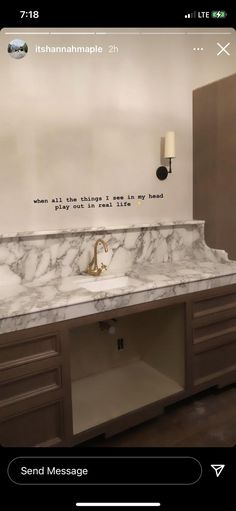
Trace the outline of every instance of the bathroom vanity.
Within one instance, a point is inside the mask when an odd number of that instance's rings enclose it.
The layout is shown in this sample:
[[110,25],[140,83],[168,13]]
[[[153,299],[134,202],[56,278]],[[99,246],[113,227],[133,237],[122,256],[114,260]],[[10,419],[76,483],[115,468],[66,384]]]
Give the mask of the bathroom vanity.
[[[147,226],[49,233],[27,233],[3,236],[0,245],[0,261],[8,261],[0,266],[0,441],[3,446],[39,446],[74,445],[101,434],[109,436],[162,413],[165,407],[186,397],[212,386],[223,386],[236,381],[236,262],[228,260],[226,252],[208,248],[204,240],[204,221],[169,222]],[[98,252],[98,259],[107,265],[108,270],[98,277],[83,274],[92,255],[94,243],[101,237],[105,239],[109,247],[108,253]]]

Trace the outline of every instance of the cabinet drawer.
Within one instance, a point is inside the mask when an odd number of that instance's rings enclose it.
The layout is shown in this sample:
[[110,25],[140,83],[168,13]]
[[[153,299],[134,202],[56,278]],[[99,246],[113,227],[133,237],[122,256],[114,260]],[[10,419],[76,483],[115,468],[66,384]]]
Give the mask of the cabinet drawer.
[[236,341],[236,317],[227,320],[211,324],[206,325],[193,329],[193,336],[194,352],[196,353],[201,351],[205,351],[212,348]]
[[62,384],[61,367],[56,367],[42,370],[28,375],[26,371],[22,371],[23,374],[12,377],[12,370],[8,371],[4,375],[4,381],[0,382],[0,407],[11,405],[18,401],[24,400],[37,395],[60,389]]
[[222,315],[226,314],[230,315],[231,314],[236,316],[236,293],[232,293],[230,294],[217,296],[199,301],[193,304],[193,320],[200,320],[204,321],[204,319],[208,317],[208,321],[210,321],[212,316],[213,321]]
[[54,356],[58,356],[60,353],[60,336],[56,333],[40,336],[27,338],[27,337],[13,340],[9,337],[4,343],[4,339],[0,338],[0,370],[9,368],[39,360],[40,359],[45,359]]
[[39,446],[46,443],[48,446],[60,444],[63,440],[64,436],[63,425],[63,410],[61,402],[57,402],[44,406],[38,409],[13,417],[7,419],[0,424],[0,444],[4,446],[22,447]]
[[212,349],[208,351],[195,354],[193,364],[193,368],[194,384],[198,385],[211,380],[222,376],[228,373],[236,370],[236,342],[234,342],[229,344]]

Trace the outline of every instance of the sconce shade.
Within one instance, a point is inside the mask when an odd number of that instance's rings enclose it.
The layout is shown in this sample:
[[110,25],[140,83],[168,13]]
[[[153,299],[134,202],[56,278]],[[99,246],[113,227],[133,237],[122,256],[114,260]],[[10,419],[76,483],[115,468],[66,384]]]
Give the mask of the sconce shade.
[[171,131],[170,131],[166,133],[165,138],[164,158],[174,158],[175,156],[175,132]]

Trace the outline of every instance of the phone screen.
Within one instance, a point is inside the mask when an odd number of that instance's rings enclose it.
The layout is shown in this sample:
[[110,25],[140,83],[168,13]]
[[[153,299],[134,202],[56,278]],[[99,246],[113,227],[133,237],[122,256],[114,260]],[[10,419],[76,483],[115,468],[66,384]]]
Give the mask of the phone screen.
[[66,508],[159,507],[168,509],[224,505],[225,496],[231,493],[235,458],[236,304],[235,170],[236,152],[236,43],[235,20],[230,10],[189,10],[181,8],[137,19],[96,21],[92,15],[84,18],[78,10],[62,12],[60,7],[54,17],[41,9],[11,11],[0,30],[0,113],[0,177],[0,441],[3,464],[2,481],[10,507],[19,504],[27,508],[66,504]]

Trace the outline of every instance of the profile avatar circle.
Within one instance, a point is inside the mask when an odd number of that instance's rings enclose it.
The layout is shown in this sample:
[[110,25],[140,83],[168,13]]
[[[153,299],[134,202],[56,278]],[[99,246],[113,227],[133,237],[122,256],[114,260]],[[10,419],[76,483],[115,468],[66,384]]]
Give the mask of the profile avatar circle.
[[8,52],[10,55],[12,57],[16,59],[21,59],[26,56],[26,55],[28,52],[28,47],[25,41],[18,39],[13,39],[8,45]]

